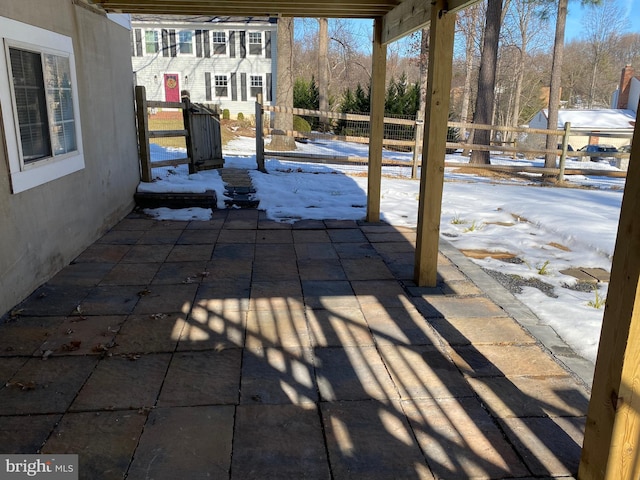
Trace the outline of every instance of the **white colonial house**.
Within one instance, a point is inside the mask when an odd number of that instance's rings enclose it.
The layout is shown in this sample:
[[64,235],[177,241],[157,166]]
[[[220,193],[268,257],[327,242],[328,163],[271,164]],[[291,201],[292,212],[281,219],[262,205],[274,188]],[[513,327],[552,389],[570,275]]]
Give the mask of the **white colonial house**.
[[160,101],[180,101],[182,91],[187,91],[192,102],[218,105],[221,111],[227,108],[233,118],[241,111],[245,116],[255,114],[255,100],[258,93],[262,93],[265,103],[271,103],[274,96],[276,73],[276,45],[277,19],[264,17],[164,16],[132,15],[132,64],[135,84],[145,86],[148,99]]

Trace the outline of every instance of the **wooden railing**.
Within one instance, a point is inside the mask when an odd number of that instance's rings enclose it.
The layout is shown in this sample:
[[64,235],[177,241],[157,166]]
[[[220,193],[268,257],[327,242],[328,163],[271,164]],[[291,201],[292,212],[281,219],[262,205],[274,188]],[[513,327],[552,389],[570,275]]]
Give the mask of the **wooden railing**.
[[[524,166],[478,165],[464,163],[464,167],[499,171],[533,173],[556,176],[561,181],[566,174],[597,174],[603,176],[626,177],[626,172],[590,169],[567,169],[565,165],[567,156],[578,157],[590,156],[590,153],[579,151],[568,151],[571,132],[571,123],[566,123],[563,129],[552,130],[475,124],[456,122],[448,122],[448,128],[455,130],[489,130],[493,132],[503,132],[508,135],[521,134],[546,136],[553,135],[558,137],[559,149],[532,148],[516,141],[492,141],[491,145],[479,145],[472,142],[450,141],[446,142],[446,148],[450,150],[461,149],[465,151],[478,150],[511,154],[515,158],[517,154],[532,158],[550,153],[559,157],[558,167],[552,168]],[[329,141],[341,141],[368,144],[370,138],[363,136],[352,136],[315,132],[301,132],[292,130],[282,131],[265,126],[262,117],[264,112],[284,113],[294,115],[361,122],[370,122],[368,115],[321,111],[277,106],[262,105],[260,97],[256,103],[256,146],[258,165],[264,169],[264,136],[276,134]],[[412,167],[412,177],[416,178],[421,156],[423,123],[419,115],[414,119],[384,118],[384,123],[414,127],[414,134],[412,140],[383,139],[383,147],[406,147],[412,149],[413,157],[412,162],[382,159],[385,165],[400,164]],[[366,163],[369,158],[341,155],[313,155],[278,151],[269,153],[270,156],[295,160],[345,164],[352,163]],[[613,153],[606,156],[624,159],[629,157],[629,153]],[[461,167],[460,163],[446,162],[445,167]]]

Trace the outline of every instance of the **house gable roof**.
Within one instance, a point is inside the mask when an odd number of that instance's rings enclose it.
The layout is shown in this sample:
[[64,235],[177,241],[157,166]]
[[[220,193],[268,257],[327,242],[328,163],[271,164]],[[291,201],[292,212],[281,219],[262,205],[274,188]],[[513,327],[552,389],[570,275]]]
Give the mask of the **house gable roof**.
[[[562,128],[566,122],[571,122],[571,130],[633,130],[635,124],[636,118],[635,112],[627,109],[600,109],[594,110],[576,109],[567,109],[558,111],[558,128]],[[542,113],[545,119],[548,118],[548,110],[543,108]]]

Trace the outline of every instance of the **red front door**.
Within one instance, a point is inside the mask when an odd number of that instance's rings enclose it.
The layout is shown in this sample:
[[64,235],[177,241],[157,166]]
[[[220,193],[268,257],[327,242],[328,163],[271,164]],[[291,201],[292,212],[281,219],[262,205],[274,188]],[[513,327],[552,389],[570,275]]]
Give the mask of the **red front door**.
[[181,98],[179,86],[179,76],[176,74],[164,74],[165,101],[170,102],[180,102]]

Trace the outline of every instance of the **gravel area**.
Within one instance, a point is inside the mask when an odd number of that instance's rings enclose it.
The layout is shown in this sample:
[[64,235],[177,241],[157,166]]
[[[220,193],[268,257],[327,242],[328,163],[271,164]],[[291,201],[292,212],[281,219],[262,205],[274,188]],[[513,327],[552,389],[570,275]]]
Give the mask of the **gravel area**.
[[526,279],[517,275],[509,275],[493,270],[483,268],[483,271],[500,283],[501,285],[512,293],[517,294],[522,292],[522,287],[527,286],[536,288],[546,295],[552,298],[556,298],[558,297],[554,292],[554,286],[537,279]]

